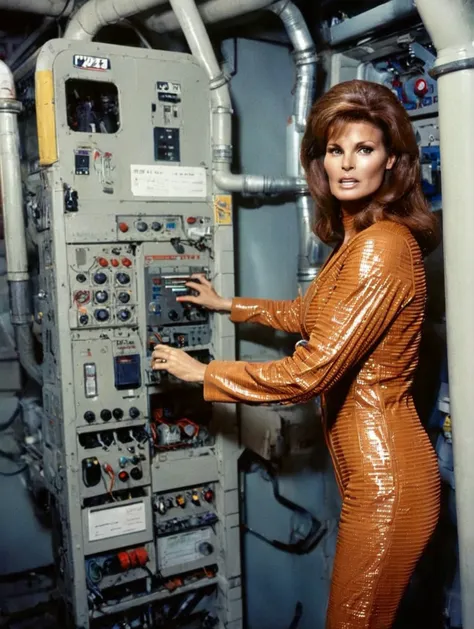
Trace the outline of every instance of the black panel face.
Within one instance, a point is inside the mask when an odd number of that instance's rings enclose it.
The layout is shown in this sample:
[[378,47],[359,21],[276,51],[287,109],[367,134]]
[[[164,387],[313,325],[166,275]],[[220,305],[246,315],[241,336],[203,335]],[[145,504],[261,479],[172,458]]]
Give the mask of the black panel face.
[[155,161],[180,162],[180,140],[179,129],[160,127],[154,127],[154,149]]

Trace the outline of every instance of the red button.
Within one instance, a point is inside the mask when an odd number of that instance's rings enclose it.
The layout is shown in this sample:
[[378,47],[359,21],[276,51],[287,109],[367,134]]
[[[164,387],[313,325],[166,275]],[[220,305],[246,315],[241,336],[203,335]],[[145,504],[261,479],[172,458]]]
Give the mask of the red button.
[[97,260],[98,264],[103,267],[107,267],[108,266],[108,262],[107,259],[103,258],[104,257],[99,257]]
[[127,472],[123,470],[119,472],[118,477],[120,481],[125,482],[128,480],[129,476],[128,472]]
[[129,227],[127,223],[121,222],[118,226],[120,231],[124,233],[126,233],[129,229]]
[[132,261],[130,259],[126,258],[122,258],[122,264],[126,267],[130,267],[132,265]]
[[119,261],[117,259],[113,258],[112,260],[111,258],[111,262],[110,260],[112,266],[115,267],[119,266]]
[[196,223],[197,219],[194,217],[188,217],[187,219],[187,223],[189,224],[193,224]]

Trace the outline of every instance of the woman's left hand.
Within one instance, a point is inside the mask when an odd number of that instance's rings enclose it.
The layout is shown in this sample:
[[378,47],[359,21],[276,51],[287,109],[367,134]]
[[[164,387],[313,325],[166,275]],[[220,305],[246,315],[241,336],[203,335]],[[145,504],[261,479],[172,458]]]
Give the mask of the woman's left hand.
[[182,350],[164,345],[156,345],[152,355],[152,361],[151,363],[152,369],[166,371],[172,375],[186,382],[192,382],[203,383],[206,365],[198,361],[190,356]]

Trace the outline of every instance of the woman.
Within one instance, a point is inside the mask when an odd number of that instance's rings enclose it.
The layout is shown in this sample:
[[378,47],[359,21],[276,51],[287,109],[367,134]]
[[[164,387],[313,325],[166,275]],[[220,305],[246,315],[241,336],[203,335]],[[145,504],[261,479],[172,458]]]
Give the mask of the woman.
[[323,241],[337,246],[304,297],[290,302],[220,297],[206,280],[188,285],[200,295],[183,299],[217,311],[229,311],[233,322],[254,322],[301,335],[305,342],[298,344],[292,357],[265,363],[213,361],[206,367],[179,350],[159,344],[153,354],[153,368],[164,369],[185,381],[204,383],[204,396],[208,401],[295,404],[322,395],[325,431],[343,501],[326,629],[390,629],[406,585],[435,527],[439,509],[439,480],[436,458],[416,412],[410,391],[417,362],[426,295],[423,256],[437,245],[437,227],[421,191],[418,149],[409,117],[392,92],[381,85],[363,81],[351,81],[334,86],[312,108],[302,146],[301,158],[318,211],[316,232]]

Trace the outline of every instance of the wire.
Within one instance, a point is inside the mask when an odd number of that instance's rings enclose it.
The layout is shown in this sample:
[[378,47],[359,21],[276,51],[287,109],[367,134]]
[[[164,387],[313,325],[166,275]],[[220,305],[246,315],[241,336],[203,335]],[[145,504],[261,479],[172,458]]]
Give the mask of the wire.
[[61,11],[56,17],[56,21],[58,22],[64,15],[68,8],[70,3],[72,2],[71,13],[74,9],[75,5],[75,0],[70,0],[66,0],[62,10]]
[[2,424],[0,424],[0,432],[5,430],[9,428],[14,422],[19,415],[20,414],[21,406],[19,401],[17,405],[17,406],[8,420]]
[[0,471],[0,476],[9,477],[15,476],[20,474],[24,472],[28,468],[28,464],[24,464],[22,467],[12,472],[6,472]]

